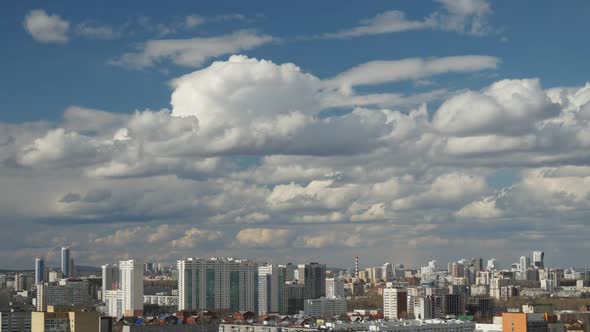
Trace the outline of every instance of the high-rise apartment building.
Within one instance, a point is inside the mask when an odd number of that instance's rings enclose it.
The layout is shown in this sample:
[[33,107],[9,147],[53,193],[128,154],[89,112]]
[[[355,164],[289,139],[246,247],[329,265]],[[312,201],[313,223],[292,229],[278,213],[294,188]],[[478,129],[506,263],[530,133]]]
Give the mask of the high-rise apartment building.
[[281,266],[285,268],[285,281],[292,281],[297,279],[295,276],[296,267],[295,265],[291,263],[287,263],[287,264]]
[[144,268],[143,263],[135,259],[129,259],[131,260],[119,261],[119,276],[120,288],[122,292],[122,308],[125,316],[135,316],[143,314],[143,303],[144,291],[143,282]]
[[326,298],[345,298],[344,281],[342,278],[336,277],[334,278],[327,278],[326,281]]
[[37,285],[37,298],[36,303],[37,307],[37,311],[46,311],[48,306],[61,306],[66,305],[85,306],[92,305],[94,301],[89,281],[85,279],[64,279],[60,284],[44,283]]
[[385,288],[383,291],[383,311],[385,319],[403,319],[407,318],[407,289],[391,288]]
[[381,280],[382,278],[385,282],[389,282],[393,281],[394,277],[393,267],[391,263],[384,263],[384,264],[382,267],[382,271]]
[[472,261],[474,268],[475,272],[482,271],[483,269],[483,258],[479,257],[477,258],[473,258]]
[[453,262],[451,266],[452,266],[452,274],[453,278],[463,278],[465,275],[465,271],[464,264],[457,262]]
[[119,289],[119,268],[115,265],[111,265],[107,264],[101,266],[102,272],[102,301],[106,303],[105,300],[106,291]]
[[325,293],[326,265],[314,262],[306,264],[300,264],[298,267],[300,277],[299,282],[305,285],[305,299],[316,299],[321,297],[325,297]]
[[31,290],[33,287],[33,281],[34,281],[31,275],[22,273],[20,273],[15,275],[15,281],[14,286],[16,291],[24,291]]
[[68,267],[68,272],[67,276],[70,277],[76,277],[77,275],[77,270],[75,265],[74,258],[72,257],[70,257]]
[[209,259],[190,258],[178,261],[178,272],[179,310],[209,310],[228,309],[232,311],[257,311],[258,291],[258,264],[250,261],[230,258],[213,258]]
[[35,285],[36,285],[45,281],[45,268],[44,261],[42,258],[36,257],[35,260]]
[[545,267],[544,258],[544,252],[542,251],[535,251],[534,253],[533,251],[533,256],[534,260],[533,264],[536,268],[543,269],[547,267]]
[[69,277],[70,267],[70,247],[62,247],[61,250],[61,270],[63,277]]
[[297,314],[304,309],[304,305],[305,285],[294,282],[288,282],[284,284],[283,295],[283,311],[279,314],[288,315],[293,314]]
[[108,290],[104,291],[103,301],[106,307],[105,310],[106,314],[111,317],[115,317],[117,318],[123,316],[124,312],[123,307],[123,295],[122,290],[118,289],[116,290]]
[[261,315],[268,313],[278,313],[283,311],[283,303],[282,299],[286,276],[286,269],[284,266],[270,265],[267,265],[258,267],[258,313]]

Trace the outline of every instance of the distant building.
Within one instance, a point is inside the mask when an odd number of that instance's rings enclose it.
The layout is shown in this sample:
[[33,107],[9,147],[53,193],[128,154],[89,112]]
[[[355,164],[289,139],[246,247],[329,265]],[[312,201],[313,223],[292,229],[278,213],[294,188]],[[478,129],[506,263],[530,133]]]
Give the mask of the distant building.
[[345,299],[341,298],[328,298],[322,297],[318,299],[309,299],[305,300],[304,305],[304,314],[314,317],[331,317],[337,315],[341,315],[346,314],[347,310],[347,303]]
[[106,307],[104,312],[111,317],[122,317],[124,313],[123,306],[123,295],[122,290],[106,290],[104,296],[103,301]]
[[177,307],[178,305],[178,296],[170,295],[144,295],[144,304],[152,304],[160,306]]
[[16,291],[25,291],[32,290],[34,282],[34,281],[31,275],[22,273],[20,273],[15,275],[15,285],[14,287]]
[[119,270],[117,266],[113,265],[106,264],[101,266],[102,272],[102,299],[104,303],[105,300],[106,291],[110,290],[114,290],[119,288]]
[[476,320],[480,321],[489,321],[491,322],[494,315],[494,303],[493,299],[485,297],[473,297],[467,299],[467,303],[466,312],[469,315],[473,315]]
[[407,304],[407,290],[403,289],[395,288],[385,288],[383,291],[383,307],[384,317],[387,319],[402,319],[407,318],[408,311]]
[[69,277],[70,267],[70,247],[62,247],[61,250],[61,270],[63,277]]
[[35,277],[34,284],[36,285],[45,281],[45,268],[44,261],[42,258],[36,257],[35,260]]
[[91,332],[99,332],[99,313],[97,312],[73,311],[76,310],[80,310],[72,307],[58,307],[48,306],[48,312],[31,312],[31,332],[72,332],[76,331]]
[[301,284],[293,282],[288,282],[284,284],[283,293],[283,311],[279,314],[298,314],[299,312],[304,310],[305,286]]
[[47,311],[48,306],[63,306],[67,305],[80,306],[88,306],[93,304],[94,300],[91,294],[89,282],[88,280],[76,279],[66,279],[60,284],[45,283],[37,285],[37,298],[36,303],[37,307],[37,311]]
[[57,271],[49,271],[48,274],[48,282],[52,283],[57,282],[62,279],[63,276],[61,272]]
[[327,278],[326,281],[326,297],[329,298],[345,298],[344,281],[342,278],[336,277],[334,278]]
[[544,267],[544,252],[542,251],[534,251],[533,254],[533,264],[535,268],[539,269],[543,269]]
[[250,261],[244,260],[216,258],[209,259],[190,258],[178,261],[179,276],[178,280],[179,300],[178,310],[209,310],[228,309],[232,311],[251,311],[255,313],[258,309],[257,304],[258,298],[257,294],[258,282],[258,264]]
[[316,299],[325,296],[326,265],[314,262],[306,264],[301,264],[298,266],[299,274],[299,282],[305,285],[305,299]]
[[436,303],[438,299],[433,296],[421,296],[414,299],[414,303],[413,307],[414,317],[416,319],[429,319],[438,318],[440,310],[440,306],[437,311]]
[[281,298],[283,294],[283,290],[286,279],[286,271],[285,267],[274,265],[266,265],[258,267],[258,313],[261,315],[268,313],[278,313],[283,311]]
[[219,327],[219,332],[308,332],[331,331],[354,332],[372,331],[377,332],[423,332],[427,331],[446,332],[474,332],[476,323],[468,321],[448,320],[436,320],[406,321],[378,321],[356,322],[327,322],[324,327],[320,328],[295,326],[291,327],[277,326],[272,326],[261,324],[221,324]]
[[502,315],[502,331],[507,332],[548,332],[548,325],[546,320],[545,322],[544,314],[526,313],[512,313],[504,312]]
[[119,271],[120,275],[119,279],[120,283],[120,288],[122,292],[122,305],[125,316],[134,316],[143,314],[143,300],[144,292],[143,279],[144,272],[143,263],[135,259],[128,260],[119,262]]
[[25,311],[0,311],[0,332],[5,332],[3,331],[12,332],[31,332],[31,312]]

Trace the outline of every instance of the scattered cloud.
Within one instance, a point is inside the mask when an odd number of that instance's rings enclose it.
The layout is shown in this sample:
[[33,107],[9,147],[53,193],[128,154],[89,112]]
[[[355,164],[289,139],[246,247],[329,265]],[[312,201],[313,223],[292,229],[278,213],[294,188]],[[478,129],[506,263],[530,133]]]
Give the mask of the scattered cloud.
[[29,12],[25,17],[23,24],[25,29],[36,41],[47,44],[49,43],[64,44],[68,42],[68,34],[70,27],[70,23],[59,16],[55,14],[48,14],[44,9],[36,9]]
[[358,26],[333,33],[327,33],[322,36],[325,38],[347,38],[390,33],[396,33],[415,30],[423,30],[427,29],[452,31],[474,35],[481,35],[491,32],[488,22],[488,17],[493,13],[490,3],[486,0],[435,0],[441,4],[442,8],[421,19],[414,19],[408,18],[406,13],[398,10],[391,10],[380,13],[371,18],[365,19],[360,21]]
[[463,56],[453,56],[437,58],[409,58],[400,60],[378,61],[373,61],[358,65],[339,74],[335,77],[327,81],[327,86],[339,88],[344,91],[348,91],[354,86],[371,85],[408,80],[417,80],[437,75],[449,73],[462,73],[475,72],[485,70],[496,69],[500,62],[499,58],[491,56],[469,55]]
[[373,18],[362,20],[360,25],[351,29],[345,30],[335,33],[328,33],[323,36],[327,38],[345,38],[379,34],[401,32],[411,30],[417,30],[429,28],[433,26],[433,23],[428,20],[421,21],[411,20],[407,18],[404,12],[396,10],[391,10],[378,14]]
[[138,52],[126,53],[111,62],[114,64],[136,69],[149,67],[164,60],[169,60],[178,65],[189,67],[198,67],[211,58],[251,49],[273,41],[273,37],[261,34],[248,30],[242,30],[226,35],[211,37],[200,37],[188,39],[169,39],[149,40],[142,45]]
[[109,40],[118,38],[122,35],[122,31],[118,31],[117,28],[110,26],[106,25],[102,25],[92,22],[84,22],[77,25],[75,29],[76,34],[82,37],[89,39],[98,39]]
[[293,232],[289,230],[285,229],[252,228],[247,228],[239,231],[235,238],[236,242],[236,246],[242,247],[271,248],[281,248],[290,246],[289,240],[290,242],[293,236]]

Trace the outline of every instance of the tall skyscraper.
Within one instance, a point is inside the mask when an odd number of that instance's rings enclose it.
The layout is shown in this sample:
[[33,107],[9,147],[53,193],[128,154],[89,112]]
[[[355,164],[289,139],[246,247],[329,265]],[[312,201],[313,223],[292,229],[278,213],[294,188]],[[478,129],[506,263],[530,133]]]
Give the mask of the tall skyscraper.
[[42,258],[36,257],[35,260],[35,285],[36,285],[45,281],[44,273],[45,271],[44,261]]
[[213,258],[209,259],[190,258],[178,261],[178,274],[179,310],[209,310],[228,309],[233,312],[240,311],[257,311],[258,289],[258,264],[250,261],[230,258]]
[[70,247],[62,247],[61,250],[61,271],[64,278],[65,278],[69,277],[70,267]]
[[533,254],[533,265],[536,267],[534,268],[543,269],[544,267],[544,252],[542,251],[534,251]]
[[321,264],[314,262],[307,264],[300,264],[298,268],[299,272],[299,277],[303,276],[303,280],[300,279],[299,282],[305,285],[305,299],[316,299],[325,296],[325,290],[326,268],[325,264]]
[[283,289],[285,284],[286,268],[282,266],[270,265],[267,265],[258,267],[258,313],[261,315],[268,313],[278,313],[283,311],[283,303],[282,299],[283,293]]
[[115,265],[111,265],[107,264],[101,266],[102,270],[102,301],[105,302],[106,300],[106,291],[119,289],[119,268]]
[[400,319],[407,318],[407,290],[403,289],[395,288],[385,288],[383,291],[383,311],[385,319]]
[[143,314],[143,301],[144,293],[143,280],[144,268],[143,263],[135,259],[128,260],[119,262],[119,274],[120,288],[122,292],[122,307],[123,311],[126,316],[135,316]]

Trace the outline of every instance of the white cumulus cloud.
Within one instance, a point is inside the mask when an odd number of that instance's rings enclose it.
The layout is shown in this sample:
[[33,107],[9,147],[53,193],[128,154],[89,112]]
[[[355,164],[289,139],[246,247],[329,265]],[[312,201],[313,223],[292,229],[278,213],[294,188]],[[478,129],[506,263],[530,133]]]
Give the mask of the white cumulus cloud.
[[26,31],[36,40],[42,43],[52,43],[63,44],[68,42],[68,32],[70,27],[70,23],[59,16],[55,14],[48,14],[44,9],[36,9],[29,12],[26,16],[23,24]]

